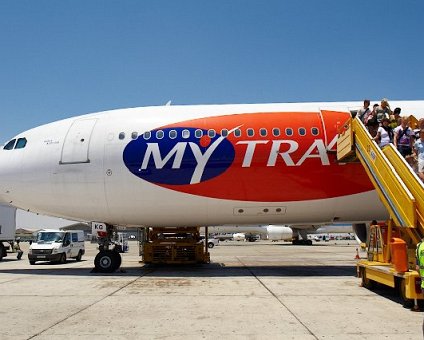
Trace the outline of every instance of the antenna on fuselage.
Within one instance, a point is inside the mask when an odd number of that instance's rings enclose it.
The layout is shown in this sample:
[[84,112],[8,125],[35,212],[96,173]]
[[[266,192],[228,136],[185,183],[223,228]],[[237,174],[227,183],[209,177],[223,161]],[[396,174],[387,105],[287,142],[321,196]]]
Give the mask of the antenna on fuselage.
[[171,102],[173,101],[169,100],[165,105],[166,106],[171,106]]

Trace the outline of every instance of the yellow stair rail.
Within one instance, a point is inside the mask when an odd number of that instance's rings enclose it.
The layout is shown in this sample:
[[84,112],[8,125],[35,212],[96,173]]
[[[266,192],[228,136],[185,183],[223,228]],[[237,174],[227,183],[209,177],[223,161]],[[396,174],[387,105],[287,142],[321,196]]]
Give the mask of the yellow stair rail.
[[339,134],[340,146],[340,153],[339,150],[339,140],[337,146],[337,157],[340,162],[347,161],[351,161],[354,154],[360,160],[379,195],[381,200],[386,207],[392,217],[399,226],[412,227],[413,229],[417,225],[416,202],[414,196],[405,184],[389,160],[372,138],[366,128],[358,118],[347,120],[343,127],[343,131]]
[[405,160],[397,151],[394,145],[390,144],[381,150],[390,162],[396,171],[403,182],[415,198],[416,205],[417,221],[417,227],[421,229],[421,234],[424,235],[424,187],[423,183],[414,172],[409,165]]

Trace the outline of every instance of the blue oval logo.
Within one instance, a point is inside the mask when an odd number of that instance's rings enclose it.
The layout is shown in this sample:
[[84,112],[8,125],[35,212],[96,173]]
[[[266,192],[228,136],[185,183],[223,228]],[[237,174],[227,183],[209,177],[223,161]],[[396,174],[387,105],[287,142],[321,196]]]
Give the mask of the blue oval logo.
[[149,138],[145,138],[145,134],[128,143],[123,152],[123,160],[127,168],[136,176],[150,182],[157,184],[179,185],[194,184],[206,181],[220,175],[230,167],[235,157],[235,151],[232,143],[220,135],[209,137],[206,130],[191,128],[165,128],[151,131]]

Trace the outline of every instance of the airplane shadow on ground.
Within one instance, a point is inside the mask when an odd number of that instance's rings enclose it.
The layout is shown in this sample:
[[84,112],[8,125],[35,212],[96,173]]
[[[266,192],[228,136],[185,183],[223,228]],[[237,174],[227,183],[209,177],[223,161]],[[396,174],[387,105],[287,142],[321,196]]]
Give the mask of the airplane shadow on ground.
[[50,275],[71,276],[92,276],[123,277],[127,276],[132,277],[142,276],[151,277],[238,277],[259,276],[272,277],[313,277],[356,276],[356,268],[353,266],[330,266],[274,265],[270,266],[264,265],[257,265],[253,266],[243,265],[227,265],[220,263],[185,265],[152,265],[126,266],[122,267],[113,273],[96,273],[93,268],[81,267],[67,267],[71,262],[64,264],[51,264],[47,269],[46,264],[40,264],[41,268],[37,268],[38,264],[36,264],[30,268],[18,269],[8,268],[2,269],[0,264],[0,274]]

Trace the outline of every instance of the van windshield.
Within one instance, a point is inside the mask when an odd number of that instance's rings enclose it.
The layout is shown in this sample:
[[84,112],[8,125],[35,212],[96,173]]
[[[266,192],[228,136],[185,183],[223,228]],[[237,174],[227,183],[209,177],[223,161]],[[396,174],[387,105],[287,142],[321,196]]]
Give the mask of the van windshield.
[[56,232],[39,232],[37,236],[37,243],[45,243],[62,242],[64,233]]

